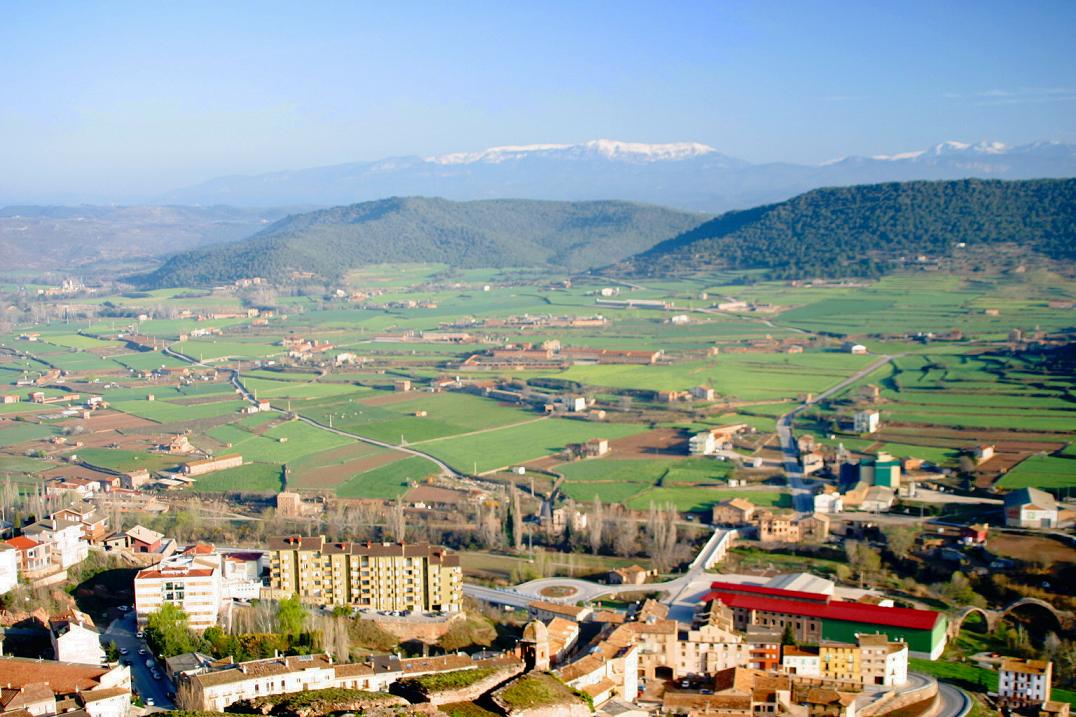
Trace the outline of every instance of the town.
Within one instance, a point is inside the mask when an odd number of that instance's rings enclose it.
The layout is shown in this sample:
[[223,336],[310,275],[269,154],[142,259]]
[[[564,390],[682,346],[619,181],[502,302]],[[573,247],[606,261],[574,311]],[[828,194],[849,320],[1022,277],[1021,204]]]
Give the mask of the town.
[[[656,289],[482,271],[445,280],[432,272],[406,274],[390,289],[372,272],[316,297],[276,295],[267,279],[253,278],[209,291],[127,297],[72,281],[34,294],[39,310],[64,312],[42,321],[20,320],[1,340],[4,393],[0,425],[2,485],[0,714],[120,716],[163,710],[297,714],[314,699],[317,713],[436,708],[449,714],[737,715],[962,717],[987,710],[1065,717],[1076,694],[1075,603],[1065,587],[1073,564],[1072,414],[1063,397],[1072,380],[1065,307],[1049,304],[998,337],[1009,316],[967,309],[944,332],[924,314],[924,332],[821,328],[806,310],[863,287],[823,282],[714,287],[713,276]],[[936,280],[914,274],[874,283],[874,292],[907,286]],[[968,393],[945,377],[1001,385],[994,393]],[[519,300],[529,291],[560,304],[554,314]],[[1038,407],[1031,416],[1005,418],[1014,400]],[[97,302],[111,295],[122,316],[102,315]],[[477,318],[444,322],[437,307]]]

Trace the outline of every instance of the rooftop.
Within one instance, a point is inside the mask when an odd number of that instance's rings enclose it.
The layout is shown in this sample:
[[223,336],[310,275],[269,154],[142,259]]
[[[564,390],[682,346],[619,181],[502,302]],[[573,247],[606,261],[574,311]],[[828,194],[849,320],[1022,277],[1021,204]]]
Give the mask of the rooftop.
[[702,598],[703,602],[719,600],[728,607],[769,612],[790,614],[823,619],[920,630],[932,630],[942,616],[935,611],[896,607],[888,607],[835,600],[823,595],[807,594],[808,598],[796,599],[769,594],[773,592],[781,593],[790,591],[773,591],[767,588],[760,588],[749,594],[738,594],[722,589],[714,589]]

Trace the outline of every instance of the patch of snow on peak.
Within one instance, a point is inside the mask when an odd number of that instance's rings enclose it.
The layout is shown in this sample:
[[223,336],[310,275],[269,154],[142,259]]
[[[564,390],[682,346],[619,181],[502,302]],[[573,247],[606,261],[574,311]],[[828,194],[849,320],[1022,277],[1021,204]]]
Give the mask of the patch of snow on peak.
[[568,149],[573,145],[561,144],[532,144],[527,145],[499,146],[476,152],[459,152],[427,157],[426,161],[441,164],[467,164],[479,162],[498,163],[504,160],[537,153]]
[[908,160],[915,159],[925,154],[926,150],[918,150],[886,155],[876,155],[872,156],[872,159],[882,161],[889,161]]
[[684,159],[711,154],[717,152],[714,148],[704,144],[691,142],[658,144],[635,143],[604,139],[586,141],[582,146],[589,150],[611,159],[616,158],[625,158],[651,161]]
[[566,157],[581,157],[597,155],[609,159],[649,162],[686,159],[716,153],[715,148],[699,143],[680,143],[658,144],[632,143],[605,139],[597,139],[578,144],[539,144],[504,146],[495,147],[476,152],[460,152],[427,157],[425,161],[445,165],[481,163],[494,164],[535,155],[558,155]]

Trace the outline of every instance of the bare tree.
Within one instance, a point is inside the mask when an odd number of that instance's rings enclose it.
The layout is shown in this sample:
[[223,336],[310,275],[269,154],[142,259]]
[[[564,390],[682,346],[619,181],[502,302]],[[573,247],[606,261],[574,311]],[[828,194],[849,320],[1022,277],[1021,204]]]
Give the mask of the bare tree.
[[602,545],[604,522],[604,515],[603,506],[599,495],[595,495],[593,505],[593,509],[588,522],[589,534],[589,542],[591,553],[596,555],[600,552]]
[[394,538],[398,542],[404,542],[406,538],[406,522],[402,498],[402,496],[397,496],[393,508],[391,515],[391,528]]
[[511,530],[514,550],[518,552],[522,550],[523,542],[523,523],[519,497],[519,491],[516,487],[511,487]]
[[638,551],[638,526],[635,520],[628,511],[620,511],[620,517],[615,522],[615,529],[613,533],[613,550],[619,557],[630,557]]

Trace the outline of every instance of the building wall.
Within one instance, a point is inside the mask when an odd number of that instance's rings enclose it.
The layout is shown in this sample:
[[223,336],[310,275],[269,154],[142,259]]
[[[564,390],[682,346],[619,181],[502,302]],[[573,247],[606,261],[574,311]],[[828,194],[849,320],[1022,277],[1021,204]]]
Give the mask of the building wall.
[[166,602],[177,605],[188,615],[190,628],[194,630],[202,630],[217,624],[222,600],[221,580],[219,570],[212,575],[195,577],[179,575],[173,575],[157,578],[136,578],[135,583],[135,605],[138,624],[143,627],[148,620],[149,615],[159,611]]
[[822,638],[838,642],[855,642],[857,633],[869,634],[874,633],[886,634],[890,640],[902,640],[906,642],[910,651],[932,659],[937,659],[945,648],[947,622],[944,615],[939,615],[933,630],[921,630],[880,625],[832,620],[822,620]]
[[54,657],[57,661],[99,665],[105,661],[105,653],[101,646],[100,636],[97,632],[73,624],[66,633],[58,637],[52,636],[52,641]]
[[4,546],[0,543],[0,595],[7,593],[17,585],[18,575],[18,551],[13,548]]
[[454,613],[462,608],[462,572],[458,566],[445,566],[431,561],[428,556],[386,556],[340,553],[326,554],[321,551],[299,550],[278,550],[270,553],[270,586],[279,595],[297,594],[302,601],[322,605],[352,605],[380,610],[441,610]]

